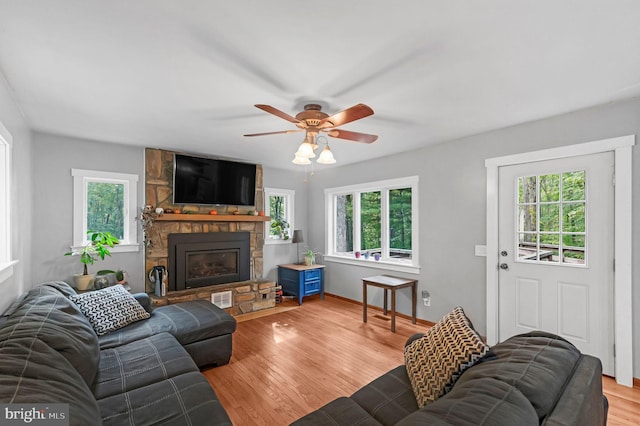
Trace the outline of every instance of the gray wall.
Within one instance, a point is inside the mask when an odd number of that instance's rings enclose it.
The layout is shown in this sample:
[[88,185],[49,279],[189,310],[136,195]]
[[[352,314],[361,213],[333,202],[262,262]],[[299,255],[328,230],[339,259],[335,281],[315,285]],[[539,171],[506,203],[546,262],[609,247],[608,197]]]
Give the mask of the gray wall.
[[275,281],[277,278],[277,264],[295,263],[298,250],[302,253],[307,244],[307,237],[309,233],[307,225],[308,209],[307,210],[308,202],[307,191],[308,185],[304,181],[304,172],[294,172],[271,168],[263,167],[264,187],[282,189],[295,190],[295,210],[294,227],[303,231],[305,242],[298,244],[265,244],[264,249],[264,260],[263,277]]
[[[139,176],[137,208],[144,204],[144,148],[85,140],[39,133],[34,133],[34,171],[33,175],[34,193],[38,211],[33,224],[34,246],[40,248],[33,251],[32,258],[34,281],[62,280],[72,283],[73,274],[83,272],[78,257],[65,257],[64,253],[68,251],[72,242],[73,210],[73,196],[71,169],[75,168],[113,172],[135,174]],[[90,272],[95,272],[101,269],[125,269],[129,275],[129,283],[134,291],[144,291],[143,252],[142,245],[140,251],[131,253],[114,253],[103,261],[98,260],[94,265],[90,265]],[[138,241],[142,242],[142,230],[138,228]]]
[[[33,191],[31,174],[32,170],[31,158],[32,154],[32,137],[27,123],[17,105],[13,102],[11,90],[6,84],[4,76],[0,72],[0,122],[5,126],[12,136],[12,167],[11,182],[12,186],[11,201],[11,243],[12,258],[19,261],[14,267],[14,275],[0,284],[0,312],[3,312],[14,299],[32,286],[32,263],[31,259],[32,247],[31,243],[33,210],[41,207],[33,202]],[[5,235],[0,235],[4,239]]]
[[[486,333],[486,275],[485,258],[474,256],[474,245],[486,243],[485,159],[500,156],[633,134],[640,135],[640,98],[627,101],[605,105],[543,120],[528,123],[368,162],[320,171],[310,181],[309,206],[309,223],[319,224],[310,229],[310,241],[316,246],[325,247],[324,225],[325,221],[324,189],[369,181],[419,175],[420,249],[420,264],[422,268],[420,275],[396,274],[419,279],[419,291],[426,288],[431,294],[431,307],[418,306],[418,317],[434,322],[455,306],[462,305],[482,335]],[[634,244],[633,318],[634,330],[634,377],[640,377],[640,246],[640,171],[638,165],[639,147],[633,148],[634,164],[633,190]],[[326,270],[326,291],[355,300],[361,300],[361,277],[386,272],[361,267],[329,263]],[[398,297],[399,311],[408,314],[410,310],[410,299],[407,294]],[[370,288],[370,303],[381,305],[381,292]],[[382,136],[378,143],[393,143]]]

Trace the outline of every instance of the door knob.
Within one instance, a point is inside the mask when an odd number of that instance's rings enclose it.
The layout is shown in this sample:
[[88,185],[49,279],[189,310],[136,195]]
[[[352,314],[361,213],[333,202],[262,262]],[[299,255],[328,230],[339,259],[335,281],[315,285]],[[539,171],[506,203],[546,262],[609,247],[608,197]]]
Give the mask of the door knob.
[[508,252],[503,250],[503,251],[500,252],[500,255],[504,257],[506,257],[508,254]]
[[504,270],[508,270],[509,268],[508,264],[504,263],[501,263],[499,266],[499,268]]

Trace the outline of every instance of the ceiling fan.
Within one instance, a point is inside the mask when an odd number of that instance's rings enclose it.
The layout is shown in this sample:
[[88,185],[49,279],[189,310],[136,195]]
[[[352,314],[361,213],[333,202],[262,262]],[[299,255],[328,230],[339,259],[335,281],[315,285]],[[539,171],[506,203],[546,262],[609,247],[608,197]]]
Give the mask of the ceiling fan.
[[299,129],[270,132],[247,134],[243,135],[248,137],[279,134],[288,134],[306,131],[306,139],[312,141],[314,137],[321,133],[325,133],[331,137],[364,143],[372,143],[376,141],[378,137],[377,135],[368,134],[338,129],[337,127],[366,117],[374,114],[373,110],[368,106],[361,103],[353,106],[331,116],[322,111],[321,105],[312,103],[304,105],[304,111],[300,112],[294,117],[269,105],[257,104],[256,107],[264,111],[284,119],[296,125]]

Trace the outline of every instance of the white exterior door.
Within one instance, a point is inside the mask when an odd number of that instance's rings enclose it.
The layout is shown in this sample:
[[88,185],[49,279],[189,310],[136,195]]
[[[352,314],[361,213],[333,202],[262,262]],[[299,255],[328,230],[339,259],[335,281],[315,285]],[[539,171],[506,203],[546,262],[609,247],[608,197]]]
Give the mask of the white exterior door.
[[601,358],[604,374],[614,375],[613,269],[614,239],[614,185],[613,181],[614,159],[612,152],[601,153],[500,167],[499,172],[499,340],[503,341],[510,336],[534,330],[542,330],[558,334],[571,342],[583,352]]

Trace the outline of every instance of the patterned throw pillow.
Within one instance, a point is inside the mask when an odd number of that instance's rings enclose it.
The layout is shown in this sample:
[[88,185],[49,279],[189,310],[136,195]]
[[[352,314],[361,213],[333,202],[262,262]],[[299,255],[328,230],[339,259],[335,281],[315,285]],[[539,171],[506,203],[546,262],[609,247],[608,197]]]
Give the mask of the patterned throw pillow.
[[404,355],[407,372],[419,407],[421,408],[437,399],[449,391],[463,372],[481,359],[488,353],[490,348],[482,340],[475,330],[461,307],[456,307],[428,330],[422,338],[417,339],[405,347]]
[[131,294],[120,285],[115,285],[104,289],[71,296],[68,298],[74,302],[88,319],[95,331],[99,336],[123,327],[129,324],[140,320],[149,318],[150,315]]

